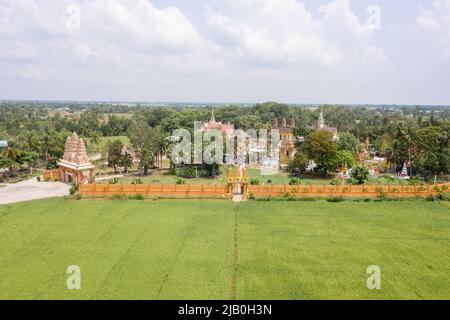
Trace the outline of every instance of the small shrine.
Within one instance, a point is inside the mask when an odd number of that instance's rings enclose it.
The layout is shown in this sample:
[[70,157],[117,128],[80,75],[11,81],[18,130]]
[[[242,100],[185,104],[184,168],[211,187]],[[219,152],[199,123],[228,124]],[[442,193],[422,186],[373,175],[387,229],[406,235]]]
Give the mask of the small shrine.
[[94,171],[95,167],[89,160],[87,155],[85,142],[74,132],[67,140],[66,139],[64,157],[58,161],[60,180],[63,182],[77,185],[87,183],[94,177]]
[[233,172],[232,167],[229,167],[227,177],[227,193],[231,195],[243,195],[244,197],[248,196],[248,190],[249,180],[250,180],[247,168],[243,166],[237,166],[234,175]]

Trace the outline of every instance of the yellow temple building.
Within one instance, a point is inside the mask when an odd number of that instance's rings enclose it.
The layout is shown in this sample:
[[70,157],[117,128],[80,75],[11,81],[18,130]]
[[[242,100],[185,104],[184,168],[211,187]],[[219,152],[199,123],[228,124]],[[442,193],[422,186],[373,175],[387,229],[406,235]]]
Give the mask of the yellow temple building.
[[281,143],[280,148],[280,166],[285,167],[289,165],[290,160],[295,154],[295,139],[294,130],[296,127],[295,119],[292,117],[289,124],[287,122],[286,116],[283,116],[282,121],[280,126],[277,116],[275,117],[273,129],[279,129]]

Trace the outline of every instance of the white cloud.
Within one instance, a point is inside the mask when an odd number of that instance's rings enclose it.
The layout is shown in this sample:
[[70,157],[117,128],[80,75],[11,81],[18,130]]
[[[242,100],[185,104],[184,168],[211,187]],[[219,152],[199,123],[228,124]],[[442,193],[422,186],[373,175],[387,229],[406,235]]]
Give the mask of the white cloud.
[[[365,17],[357,17],[348,0],[330,0],[324,5],[305,5],[306,0],[205,0],[191,5],[204,14],[192,13],[188,16],[180,8],[185,5],[158,6],[152,0],[0,0],[0,98],[91,99],[206,101],[249,101],[278,100],[288,102],[382,102],[389,103],[404,97],[399,89],[401,81],[379,41],[384,30],[378,31],[366,27]],[[80,6],[80,30],[67,28],[67,9],[74,5]]]
[[[328,4],[321,7],[317,14],[308,11],[305,5],[295,0],[250,0],[252,1],[241,2],[241,6],[233,5],[233,12],[225,13],[209,8],[207,12],[207,23],[217,40],[235,55],[251,64],[264,65],[287,65],[304,62],[313,63],[320,65],[337,65],[349,58],[360,61],[365,58],[376,59],[384,59],[383,51],[370,45],[371,37],[375,31],[366,27],[351,10],[348,0],[334,0]],[[237,10],[241,11],[239,15],[235,14]]]
[[434,34],[437,38],[437,45],[440,51],[443,58],[450,61],[450,0],[434,0],[431,8],[422,10],[422,11],[418,17],[417,20],[420,26],[426,30]]
[[[0,63],[4,62],[22,64],[25,58],[30,66],[39,64],[41,69],[46,68],[52,73],[84,70],[92,76],[95,70],[102,79],[102,71],[118,70],[126,74],[135,70],[143,72],[147,67],[149,72],[163,71],[165,67],[176,67],[181,73],[186,69],[190,70],[196,62],[215,64],[213,60],[200,60],[209,46],[188,18],[176,7],[155,8],[150,1],[142,0],[81,0],[74,3],[80,8],[80,29],[67,28],[67,21],[70,17],[66,9],[74,5],[73,1],[66,0],[50,1],[20,0],[1,0],[0,5],[0,46],[2,50]],[[37,73],[32,71],[32,78],[36,78]],[[23,68],[14,68],[10,70],[27,70]],[[22,71],[16,75],[24,76]]]

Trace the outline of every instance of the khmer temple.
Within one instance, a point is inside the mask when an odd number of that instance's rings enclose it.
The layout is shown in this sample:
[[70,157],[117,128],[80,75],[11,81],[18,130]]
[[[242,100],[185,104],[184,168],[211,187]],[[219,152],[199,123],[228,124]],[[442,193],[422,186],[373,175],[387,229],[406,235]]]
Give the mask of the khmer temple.
[[64,157],[58,161],[60,180],[65,183],[78,184],[88,183],[91,177],[94,177],[94,171],[95,167],[89,160],[87,155],[85,142],[74,132],[67,140],[66,139]]
[[203,131],[211,130],[215,129],[220,130],[223,134],[232,133],[235,129],[234,125],[229,123],[225,124],[221,122],[217,122],[215,117],[214,110],[212,110],[211,115],[210,121],[205,123],[203,123],[202,128]]
[[296,127],[295,119],[292,117],[289,124],[287,122],[286,116],[283,116],[282,121],[280,126],[277,116],[274,121],[273,129],[278,129],[280,134],[281,143],[280,150],[280,165],[283,167],[288,166],[291,158],[295,153],[295,139],[294,130]]
[[324,118],[323,112],[322,109],[319,117],[318,122],[315,126],[307,126],[306,128],[318,131],[326,131],[331,133],[335,141],[339,140],[339,136],[338,129],[335,127],[331,127],[326,124]]

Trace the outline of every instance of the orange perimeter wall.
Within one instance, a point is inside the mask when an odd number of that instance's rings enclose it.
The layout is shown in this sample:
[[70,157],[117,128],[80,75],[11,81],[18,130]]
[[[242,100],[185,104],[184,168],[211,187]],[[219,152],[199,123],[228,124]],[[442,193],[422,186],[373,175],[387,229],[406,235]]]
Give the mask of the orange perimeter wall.
[[[439,190],[450,191],[450,183],[445,184],[420,186],[398,186],[394,185],[374,186],[333,186],[303,185],[298,186],[282,185],[276,185],[248,186],[246,194],[261,197],[283,196],[287,195],[292,196],[346,196],[363,197],[378,196],[382,194],[389,196],[424,196],[437,194]],[[82,195],[90,196],[113,195],[144,195],[167,196],[231,196],[227,193],[228,187],[225,185],[187,185],[153,184],[135,185],[121,184],[114,185],[104,184],[87,184],[80,186],[80,191]]]

